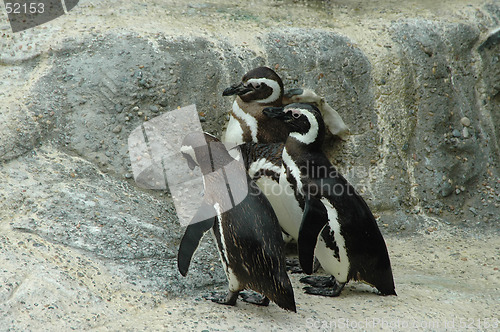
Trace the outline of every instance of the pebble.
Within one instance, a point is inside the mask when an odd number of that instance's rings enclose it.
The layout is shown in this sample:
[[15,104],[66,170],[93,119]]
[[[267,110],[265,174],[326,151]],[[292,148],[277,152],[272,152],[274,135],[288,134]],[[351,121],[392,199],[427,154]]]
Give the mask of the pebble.
[[159,110],[157,106],[153,105],[152,104],[149,108],[153,113],[157,113]]
[[476,216],[477,214],[478,216],[478,214],[477,210],[473,207],[470,207],[469,210],[471,212]]
[[457,137],[461,137],[461,134],[459,130],[455,129],[454,129],[452,133],[453,136],[459,138]]
[[127,173],[124,175],[126,179],[131,179],[132,178],[132,174],[128,173]]
[[470,135],[469,134],[468,128],[466,127],[464,127],[462,131],[462,136],[465,138],[469,138]]
[[443,187],[440,191],[442,197],[447,197],[452,194],[453,190],[452,186],[447,182],[445,183],[444,183]]
[[122,126],[120,125],[118,125],[114,128],[113,128],[112,132],[116,134],[121,132],[122,128]]
[[119,104],[115,104],[115,111],[119,113],[121,113],[123,109],[123,106]]
[[469,118],[465,117],[462,117],[460,121],[463,126],[468,127],[470,126],[471,122]]

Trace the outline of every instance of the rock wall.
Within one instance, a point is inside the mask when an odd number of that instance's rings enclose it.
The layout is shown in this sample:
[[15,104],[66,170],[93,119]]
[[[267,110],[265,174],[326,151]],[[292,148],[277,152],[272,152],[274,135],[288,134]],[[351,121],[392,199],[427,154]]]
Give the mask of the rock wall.
[[[141,287],[178,294],[188,289],[225,281],[212,245],[208,239],[196,261],[212,262],[210,266],[193,264],[193,273],[181,282],[175,266],[176,250],[181,232],[168,193],[139,190],[134,184],[127,146],[128,134],[143,122],[177,107],[196,103],[205,130],[219,136],[224,128],[233,99],[220,96],[224,88],[237,81],[248,69],[260,65],[272,66],[281,75],[287,87],[305,86],[326,97],[329,104],[339,112],[354,134],[345,142],[329,137],[325,143],[325,150],[331,159],[362,193],[377,216],[384,233],[412,232],[440,224],[463,225],[481,230],[485,227],[498,227],[500,199],[500,61],[499,3],[490,2],[464,21],[439,21],[417,17],[386,21],[373,29],[363,27],[372,39],[343,33],[333,28],[283,27],[265,29],[248,43],[237,42],[221,33],[186,35],[128,29],[93,29],[81,34],[72,34],[51,43],[49,34],[4,34],[0,54],[1,97],[0,128],[0,217],[2,229],[41,237],[44,241],[81,250],[91,257],[108,262],[132,282],[139,282]],[[0,251],[11,252],[7,245]]]

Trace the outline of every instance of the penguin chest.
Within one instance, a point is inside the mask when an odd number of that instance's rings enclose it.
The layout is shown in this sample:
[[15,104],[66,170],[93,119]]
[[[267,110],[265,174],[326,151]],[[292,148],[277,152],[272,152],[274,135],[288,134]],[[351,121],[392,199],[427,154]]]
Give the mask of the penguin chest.
[[251,115],[244,110],[239,104],[238,99],[234,101],[232,111],[226,131],[224,135],[223,141],[226,143],[230,143],[241,144],[244,142],[257,142],[258,124],[256,119]]
[[318,241],[315,250],[315,255],[321,264],[325,271],[334,276],[338,282],[344,283],[347,282],[350,264],[346,248],[345,240],[342,235],[341,228],[338,217],[338,212],[329,201],[329,200],[323,197],[321,200],[327,211],[328,217],[328,222],[323,229],[318,237]]
[[[281,166],[276,165],[264,158],[260,158],[249,165],[248,174],[252,179],[256,179],[255,183],[257,184],[258,190],[264,194],[269,201],[279,221],[286,220],[289,216],[285,209],[283,207],[281,197],[281,192],[279,182],[271,175],[279,175],[281,171]],[[272,174],[270,175],[264,175],[266,174]]]
[[285,167],[282,167],[279,180],[279,190],[280,194],[281,206],[283,217],[278,216],[279,221],[282,228],[296,240],[298,240],[298,237],[300,226],[302,220],[303,210],[300,206],[299,202],[295,196],[296,188],[288,181],[286,172]]
[[238,145],[243,143],[243,129],[240,123],[237,119],[234,118],[234,116],[230,115],[229,121],[223,138],[223,142],[228,143],[233,143]]

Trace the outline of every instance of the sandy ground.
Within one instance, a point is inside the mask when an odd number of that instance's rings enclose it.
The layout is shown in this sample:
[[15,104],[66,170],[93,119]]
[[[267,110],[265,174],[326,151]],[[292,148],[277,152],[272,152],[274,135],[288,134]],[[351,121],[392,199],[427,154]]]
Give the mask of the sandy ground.
[[[2,249],[10,243],[18,243],[17,248],[4,252],[0,259],[2,276],[11,273],[10,282],[0,287],[0,297],[7,293],[1,308],[3,324],[15,330],[92,329],[103,331],[180,331],[315,331],[352,330],[375,331],[379,330],[492,331],[499,329],[500,295],[500,239],[498,235],[478,234],[450,229],[435,225],[427,228],[418,234],[410,237],[386,236],[391,259],[398,296],[381,297],[371,287],[358,283],[349,283],[339,298],[326,298],[304,294],[299,279],[302,275],[291,275],[297,306],[297,313],[286,312],[272,303],[267,307],[259,307],[240,300],[234,308],[216,304],[202,298],[208,291],[184,297],[171,297],[167,295],[142,291],[109,271],[112,267],[106,262],[90,258],[80,251],[45,241],[39,237],[2,227]],[[39,301],[34,304],[31,299],[34,294]]]
[[104,326],[112,330],[126,328],[133,322],[134,329],[175,329],[219,331],[233,330],[238,331],[327,331],[339,329],[360,330],[431,330],[435,331],[452,330],[463,330],[478,331],[499,329],[500,295],[500,261],[499,257],[500,241],[498,236],[475,236],[431,228],[422,235],[400,239],[388,236],[387,241],[392,262],[398,296],[383,297],[376,295],[371,287],[358,283],[349,283],[339,298],[327,298],[308,295],[301,291],[300,275],[292,275],[298,313],[289,313],[272,304],[266,309],[239,301],[236,307],[224,307],[199,298],[179,298],[166,301],[159,307],[151,311],[138,310],[137,314],[126,318],[131,321],[115,321]]

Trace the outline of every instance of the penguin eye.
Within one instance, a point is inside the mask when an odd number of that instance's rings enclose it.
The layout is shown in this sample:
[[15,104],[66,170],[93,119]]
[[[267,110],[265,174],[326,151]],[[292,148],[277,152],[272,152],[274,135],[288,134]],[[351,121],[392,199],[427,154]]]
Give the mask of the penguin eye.
[[255,89],[260,89],[261,85],[260,83],[256,83],[253,85]]
[[292,113],[292,117],[296,119],[297,119],[302,115],[299,113]]

